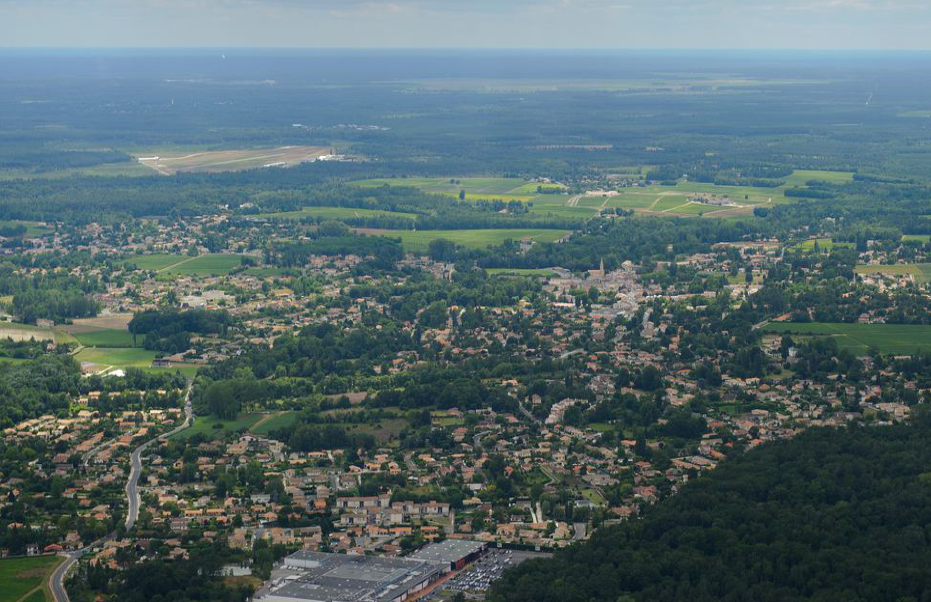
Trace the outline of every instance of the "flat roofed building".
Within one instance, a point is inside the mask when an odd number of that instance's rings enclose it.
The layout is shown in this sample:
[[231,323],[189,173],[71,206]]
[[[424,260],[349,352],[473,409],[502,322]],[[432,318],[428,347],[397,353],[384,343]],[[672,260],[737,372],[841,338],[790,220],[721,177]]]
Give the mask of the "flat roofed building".
[[287,569],[295,571],[295,575],[272,583],[269,592],[258,599],[263,602],[402,602],[412,595],[422,590],[444,573],[442,565],[424,560],[324,553],[308,551],[299,551],[286,558],[284,564]]
[[441,542],[430,544],[412,554],[408,558],[426,561],[446,566],[445,570],[458,570],[481,555],[486,550],[486,544],[477,541],[453,539],[448,539]]

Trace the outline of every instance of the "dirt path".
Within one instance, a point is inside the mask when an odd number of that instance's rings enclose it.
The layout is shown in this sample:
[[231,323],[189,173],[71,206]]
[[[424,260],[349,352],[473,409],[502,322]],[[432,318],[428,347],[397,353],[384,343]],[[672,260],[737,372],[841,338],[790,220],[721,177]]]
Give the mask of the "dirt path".
[[668,191],[659,194],[655,200],[651,204],[647,209],[651,211],[655,209],[655,207],[659,201],[668,196],[672,196],[677,193],[675,193]]
[[172,265],[166,266],[158,270],[157,269],[157,273],[161,273],[177,267],[192,261],[200,256],[192,256],[194,257],[189,257]]
[[273,412],[268,414],[263,417],[249,428],[249,431],[253,431],[258,427],[268,421],[284,413],[285,412]]

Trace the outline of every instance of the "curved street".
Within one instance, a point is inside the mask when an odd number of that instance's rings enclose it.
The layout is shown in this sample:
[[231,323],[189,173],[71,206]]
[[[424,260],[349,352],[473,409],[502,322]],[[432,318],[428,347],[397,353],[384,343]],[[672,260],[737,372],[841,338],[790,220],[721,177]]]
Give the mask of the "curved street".
[[[140,499],[138,488],[138,482],[141,472],[141,453],[154,442],[163,440],[189,427],[193,421],[193,412],[190,399],[193,383],[189,383],[185,396],[184,403],[185,418],[181,425],[174,429],[144,443],[135,449],[131,455],[131,465],[130,476],[125,489],[128,501],[128,510],[125,525],[127,530],[131,529],[138,518]],[[72,566],[83,556],[93,549],[113,539],[116,533],[111,533],[81,549],[68,553],[64,562],[55,569],[49,578],[49,587],[56,602],[70,602],[64,583],[65,576]]]

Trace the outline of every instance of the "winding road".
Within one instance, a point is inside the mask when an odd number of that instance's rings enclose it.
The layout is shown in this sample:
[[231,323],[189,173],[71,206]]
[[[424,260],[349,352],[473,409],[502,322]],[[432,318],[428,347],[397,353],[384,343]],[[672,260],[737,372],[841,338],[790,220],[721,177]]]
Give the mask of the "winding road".
[[[183,423],[174,429],[144,443],[135,449],[131,455],[131,467],[130,476],[125,489],[127,496],[129,509],[125,523],[126,530],[132,529],[138,517],[140,502],[140,497],[138,489],[138,482],[141,472],[141,454],[148,446],[157,441],[162,441],[175,434],[189,427],[192,423],[194,417],[190,399],[193,384],[189,382],[185,396],[185,419]],[[56,602],[71,602],[64,585],[64,578],[73,565],[82,557],[95,548],[115,538],[115,533],[111,533],[106,536],[93,542],[85,547],[67,554],[65,561],[56,568],[49,578],[49,587]]]

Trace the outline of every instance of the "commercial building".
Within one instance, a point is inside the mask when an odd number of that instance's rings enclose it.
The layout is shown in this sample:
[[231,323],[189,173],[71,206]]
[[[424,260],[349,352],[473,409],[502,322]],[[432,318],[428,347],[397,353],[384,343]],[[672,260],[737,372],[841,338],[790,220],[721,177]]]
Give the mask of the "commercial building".
[[274,571],[272,580],[263,585],[255,598],[260,602],[401,602],[423,590],[452,570],[458,570],[485,552],[486,544],[474,541],[449,539],[442,542],[428,545],[409,557],[397,558],[325,553],[303,550],[286,557],[282,568]]
[[409,558],[433,563],[442,566],[445,573],[452,570],[458,570],[476,559],[486,551],[486,543],[468,540],[448,539],[441,542],[430,544],[412,554]]
[[273,579],[265,593],[260,592],[258,599],[262,602],[402,602],[431,584],[444,573],[442,566],[422,560],[298,551],[285,559],[284,565],[287,575]]

